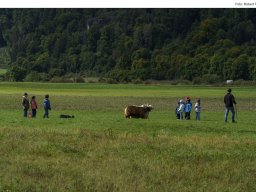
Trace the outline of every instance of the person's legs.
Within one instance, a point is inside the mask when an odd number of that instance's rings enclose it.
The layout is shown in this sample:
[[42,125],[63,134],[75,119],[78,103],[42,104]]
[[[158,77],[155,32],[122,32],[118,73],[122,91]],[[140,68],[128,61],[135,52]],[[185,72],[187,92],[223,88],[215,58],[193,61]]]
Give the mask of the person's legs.
[[181,111],[180,116],[180,120],[183,120],[183,113]]
[[48,109],[45,109],[45,112],[43,118],[47,118],[46,117],[48,118]]
[[24,111],[24,117],[27,117],[28,113],[28,109],[24,109],[23,113]]
[[230,110],[232,113],[232,122],[235,122],[235,112],[234,107],[231,107]]
[[189,112],[185,112],[185,118],[186,120],[190,119],[190,117],[189,114],[190,116]]
[[36,109],[32,109],[32,117],[36,117]]
[[225,122],[227,122],[228,115],[229,111],[229,109],[230,108],[226,107],[225,112]]
[[200,112],[196,112],[196,120],[198,120],[199,122],[200,118]]

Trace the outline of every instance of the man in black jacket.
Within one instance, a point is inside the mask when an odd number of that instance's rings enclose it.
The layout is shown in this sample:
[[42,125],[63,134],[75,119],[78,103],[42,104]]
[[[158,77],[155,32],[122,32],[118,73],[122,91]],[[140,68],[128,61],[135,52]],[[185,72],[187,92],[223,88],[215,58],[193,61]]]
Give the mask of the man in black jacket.
[[29,108],[29,103],[28,94],[26,93],[25,92],[22,98],[22,104],[24,113],[24,117],[27,117]]
[[235,115],[234,104],[236,105],[235,97],[231,94],[232,89],[231,91],[231,89],[226,90],[229,92],[224,96],[224,101],[226,109],[225,112],[225,122],[227,122],[228,114],[230,110],[232,113],[232,121],[234,124],[235,120]]

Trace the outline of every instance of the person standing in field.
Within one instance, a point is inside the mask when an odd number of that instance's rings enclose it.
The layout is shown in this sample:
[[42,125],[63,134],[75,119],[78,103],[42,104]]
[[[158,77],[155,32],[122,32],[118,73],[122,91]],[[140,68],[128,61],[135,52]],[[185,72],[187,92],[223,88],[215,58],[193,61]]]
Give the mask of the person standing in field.
[[51,110],[51,106],[49,98],[49,97],[48,93],[46,96],[45,94],[45,98],[43,103],[44,107],[44,114],[43,118],[49,118],[49,110]]
[[35,96],[32,96],[30,103],[31,108],[32,112],[32,117],[35,118],[36,117],[37,107],[38,109],[37,105],[36,98]]
[[229,110],[230,111],[232,112],[232,121],[234,124],[235,120],[235,115],[234,104],[236,105],[235,97],[234,97],[232,93],[231,95],[232,90],[230,88],[229,90],[228,88],[227,93],[224,97],[224,101],[226,109],[225,110],[225,119],[224,117],[225,122],[227,122]]
[[175,114],[177,119],[180,119],[180,115],[178,111],[180,105],[180,101],[179,100],[175,109]]
[[186,97],[185,113],[185,118],[186,120],[190,120],[190,115],[192,107],[192,104],[190,100],[190,97]]
[[26,93],[24,93],[22,100],[23,112],[23,116],[26,117],[28,116],[29,104],[28,94]]
[[200,99],[197,99],[197,100],[194,107],[195,107],[196,116],[196,120],[199,121],[200,121],[200,114],[201,110]]
[[177,112],[179,115],[179,119],[182,120],[183,120],[183,113],[185,108],[185,104],[183,100],[181,98],[180,102],[179,107],[177,111]]

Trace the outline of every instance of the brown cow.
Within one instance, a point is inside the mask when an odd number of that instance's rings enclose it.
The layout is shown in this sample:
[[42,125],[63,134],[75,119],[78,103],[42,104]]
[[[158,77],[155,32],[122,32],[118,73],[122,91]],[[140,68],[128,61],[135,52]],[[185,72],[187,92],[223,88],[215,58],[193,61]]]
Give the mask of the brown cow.
[[154,108],[150,105],[145,105],[137,106],[133,105],[131,106],[127,106],[124,111],[124,116],[127,118],[142,118],[147,119],[149,114],[149,112]]

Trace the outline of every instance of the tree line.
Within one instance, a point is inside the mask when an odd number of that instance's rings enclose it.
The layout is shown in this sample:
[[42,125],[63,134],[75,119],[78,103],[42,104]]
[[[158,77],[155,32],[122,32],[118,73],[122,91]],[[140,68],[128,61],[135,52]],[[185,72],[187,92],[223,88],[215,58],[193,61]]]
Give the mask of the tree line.
[[128,82],[136,79],[145,80],[149,79],[164,80],[176,80],[180,79],[198,81],[203,79],[217,81],[232,79],[256,80],[256,47],[255,43],[256,25],[256,12],[252,9],[36,9],[0,9],[0,50],[7,50],[9,59],[0,59],[8,62],[7,78],[16,81],[22,81],[26,78],[33,75],[39,79],[47,79],[72,73],[108,77],[120,82]]

